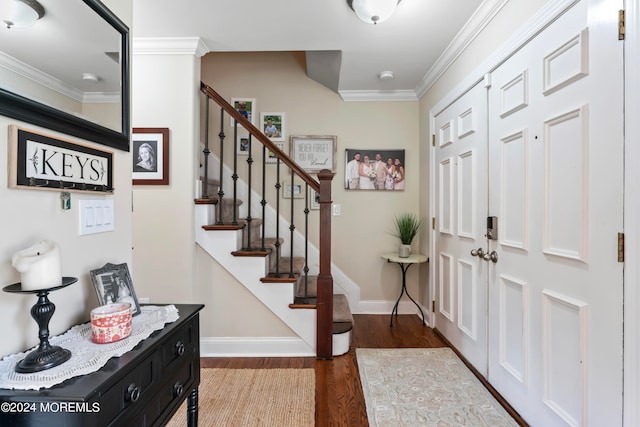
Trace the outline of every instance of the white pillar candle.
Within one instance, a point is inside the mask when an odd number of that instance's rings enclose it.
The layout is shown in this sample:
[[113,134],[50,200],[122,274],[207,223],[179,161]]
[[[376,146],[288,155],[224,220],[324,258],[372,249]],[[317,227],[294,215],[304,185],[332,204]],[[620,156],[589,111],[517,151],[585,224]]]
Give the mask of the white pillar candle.
[[58,244],[52,241],[43,240],[28,248],[18,252],[12,258],[12,266],[21,273],[21,286],[22,290],[29,290],[44,289],[56,286],[61,285],[62,281],[60,251]]

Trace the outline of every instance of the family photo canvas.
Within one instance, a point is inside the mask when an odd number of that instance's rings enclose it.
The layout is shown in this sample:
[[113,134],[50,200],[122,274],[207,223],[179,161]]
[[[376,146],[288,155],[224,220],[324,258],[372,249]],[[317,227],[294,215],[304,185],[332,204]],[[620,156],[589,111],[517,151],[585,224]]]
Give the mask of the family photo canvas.
[[347,149],[345,159],[345,189],[352,190],[364,190],[393,191],[405,189],[405,150],[401,149],[392,150],[390,149],[383,150],[369,149]]

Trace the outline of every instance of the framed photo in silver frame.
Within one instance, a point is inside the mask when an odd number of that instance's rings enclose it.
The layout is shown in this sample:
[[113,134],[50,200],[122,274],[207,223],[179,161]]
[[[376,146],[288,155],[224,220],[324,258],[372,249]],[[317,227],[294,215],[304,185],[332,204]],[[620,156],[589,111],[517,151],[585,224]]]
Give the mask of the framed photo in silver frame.
[[127,302],[131,303],[131,313],[133,317],[141,312],[127,264],[113,264],[109,263],[100,268],[90,271],[91,280],[95,288],[100,305],[104,305],[119,302]]

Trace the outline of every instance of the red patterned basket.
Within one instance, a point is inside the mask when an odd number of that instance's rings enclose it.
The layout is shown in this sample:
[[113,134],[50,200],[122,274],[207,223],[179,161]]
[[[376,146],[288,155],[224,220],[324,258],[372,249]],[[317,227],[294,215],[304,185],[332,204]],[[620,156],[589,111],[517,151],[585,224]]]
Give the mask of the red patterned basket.
[[100,344],[116,342],[127,337],[131,334],[131,303],[114,303],[95,308],[91,312],[92,341]]

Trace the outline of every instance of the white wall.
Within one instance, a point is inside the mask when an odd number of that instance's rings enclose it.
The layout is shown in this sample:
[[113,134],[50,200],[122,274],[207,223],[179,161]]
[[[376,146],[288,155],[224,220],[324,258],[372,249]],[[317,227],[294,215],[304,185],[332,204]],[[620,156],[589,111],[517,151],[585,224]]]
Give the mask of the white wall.
[[[93,194],[73,192],[71,196],[72,209],[67,211],[61,210],[60,191],[13,189],[7,188],[7,145],[8,125],[15,124],[71,141],[105,149],[109,148],[0,116],[0,173],[0,258],[0,284],[4,286],[21,281],[19,274],[11,265],[11,255],[42,239],[50,239],[60,243],[62,254],[62,274],[79,278],[78,282],[66,288],[50,293],[50,299],[56,306],[56,311],[50,323],[51,334],[58,334],[75,324],[89,320],[88,311],[99,304],[88,272],[107,263],[131,263],[131,204],[130,153],[122,151],[114,151],[114,194],[105,196]],[[0,292],[0,322],[3,326],[3,338],[0,342],[0,354],[7,354],[24,350],[38,343],[38,331],[29,311],[37,298],[32,295],[20,295]],[[103,199],[113,199],[115,207],[115,232],[78,237],[78,200],[90,198]],[[126,23],[130,24],[132,16],[132,4],[124,0],[106,0],[103,2]]]
[[133,275],[137,296],[141,298],[150,298],[151,303],[184,303],[193,302],[195,263],[195,249],[193,220],[196,162],[195,142],[197,137],[200,59],[191,54],[166,55],[136,54],[134,49],[132,95],[132,127],[157,128],[169,128],[169,185],[137,185],[133,187]]

